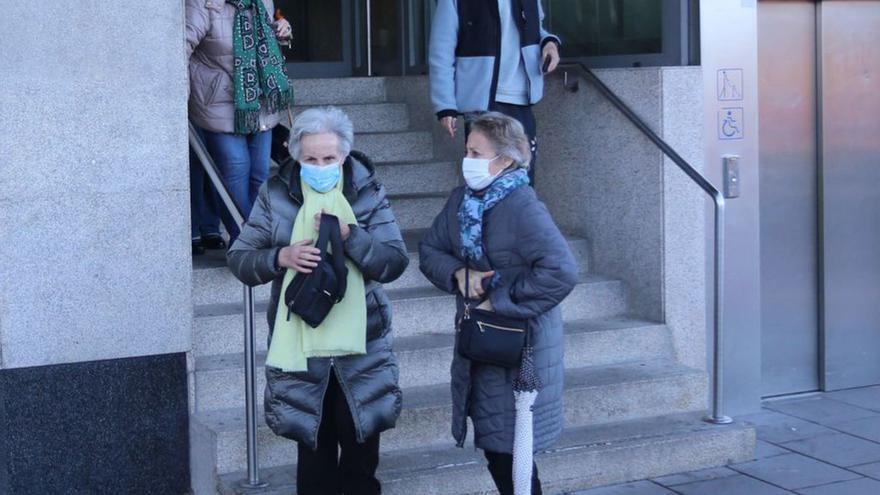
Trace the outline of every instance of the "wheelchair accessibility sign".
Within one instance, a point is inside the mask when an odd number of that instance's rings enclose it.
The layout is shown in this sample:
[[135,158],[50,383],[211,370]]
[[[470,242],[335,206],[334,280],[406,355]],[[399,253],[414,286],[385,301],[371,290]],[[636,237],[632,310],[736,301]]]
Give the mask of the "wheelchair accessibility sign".
[[740,140],[744,138],[743,121],[744,123],[744,112],[743,108],[723,108],[718,111],[718,136],[719,140]]

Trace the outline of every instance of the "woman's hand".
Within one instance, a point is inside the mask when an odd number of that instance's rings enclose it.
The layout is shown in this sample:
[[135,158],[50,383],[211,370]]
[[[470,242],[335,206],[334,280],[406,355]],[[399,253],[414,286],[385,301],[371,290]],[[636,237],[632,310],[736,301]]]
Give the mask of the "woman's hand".
[[313,268],[317,267],[317,263],[321,260],[320,255],[320,250],[312,246],[313,240],[307,239],[282,248],[279,252],[278,261],[279,266],[292,269],[300,273],[310,274]]
[[286,19],[282,18],[277,20],[274,24],[275,34],[278,39],[285,41],[291,38],[292,32],[292,28],[290,24]]
[[[483,272],[471,270],[467,272],[465,268],[462,268],[455,272],[455,277],[458,283],[458,287],[461,294],[470,299],[481,299],[485,294],[482,284],[482,281],[495,275],[495,271]],[[465,294],[466,280],[466,273],[469,272],[469,284],[470,294]]]
[[[552,41],[545,44],[542,50],[542,68],[547,66],[547,70],[543,74],[550,74],[556,69],[560,61],[560,56],[557,43]],[[549,60],[549,66],[548,63],[548,58]]]
[[[341,236],[343,241],[347,240],[351,233],[351,230],[349,225],[345,223],[340,219],[339,221]],[[318,231],[320,230],[321,216],[326,213],[326,209],[322,209],[322,211],[314,216],[315,224],[315,230]]]
[[492,304],[490,299],[487,298],[487,299],[480,304],[476,309],[478,309],[488,311],[494,311],[494,308]]

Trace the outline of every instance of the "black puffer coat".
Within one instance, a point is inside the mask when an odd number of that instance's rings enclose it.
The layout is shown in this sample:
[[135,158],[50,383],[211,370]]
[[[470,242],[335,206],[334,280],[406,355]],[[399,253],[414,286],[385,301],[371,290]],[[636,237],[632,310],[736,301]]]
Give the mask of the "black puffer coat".
[[[266,421],[275,433],[315,448],[322,413],[323,397],[333,368],[352,411],[359,443],[377,433],[394,427],[402,406],[397,360],[392,349],[393,338],[390,302],[381,285],[395,280],[403,273],[409,261],[400,230],[372,164],[364,155],[353,151],[343,166],[344,194],[354,210],[358,223],[345,243],[345,254],[362,272],[366,281],[367,325],[367,354],[334,358],[309,358],[307,373],[287,373],[275,368],[266,367],[267,385],[265,396]],[[289,243],[294,222],[303,200],[299,175],[299,163],[288,162],[264,184],[247,223],[228,254],[228,263],[232,272],[245,284],[256,285],[273,282],[268,312],[269,328],[273,328],[284,271],[275,269],[276,252]]]

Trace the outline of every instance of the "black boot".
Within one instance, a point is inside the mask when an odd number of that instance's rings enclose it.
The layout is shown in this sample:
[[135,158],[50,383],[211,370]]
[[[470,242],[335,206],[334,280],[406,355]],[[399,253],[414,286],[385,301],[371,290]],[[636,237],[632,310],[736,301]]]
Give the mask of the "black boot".
[[205,254],[206,250],[202,243],[201,239],[192,239],[192,256],[200,256]]
[[218,234],[210,234],[212,235],[203,236],[201,243],[204,249],[213,250],[219,250],[226,249],[227,245],[223,238]]

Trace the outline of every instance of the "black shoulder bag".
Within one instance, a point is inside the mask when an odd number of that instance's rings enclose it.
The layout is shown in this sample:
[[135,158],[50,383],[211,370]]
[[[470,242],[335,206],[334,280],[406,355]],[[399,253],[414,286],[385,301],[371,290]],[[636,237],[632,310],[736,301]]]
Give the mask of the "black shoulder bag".
[[[345,258],[338,217],[324,213],[321,217],[319,234],[316,246],[320,251],[321,260],[311,273],[297,273],[292,280],[285,292],[284,301],[288,309],[287,319],[290,320],[291,313],[296,314],[311,327],[316,328],[321,324],[336,303],[342,300],[346,292],[348,270],[345,265]],[[328,250],[328,243],[332,248],[332,254]]]
[[483,301],[474,301],[469,298],[469,267],[466,266],[465,278],[466,276],[464,303],[464,311],[457,324],[458,336],[458,354],[472,361],[507,368],[515,368],[520,365],[523,349],[526,344],[529,327],[528,321],[501,315],[493,311],[482,310],[475,308]]

